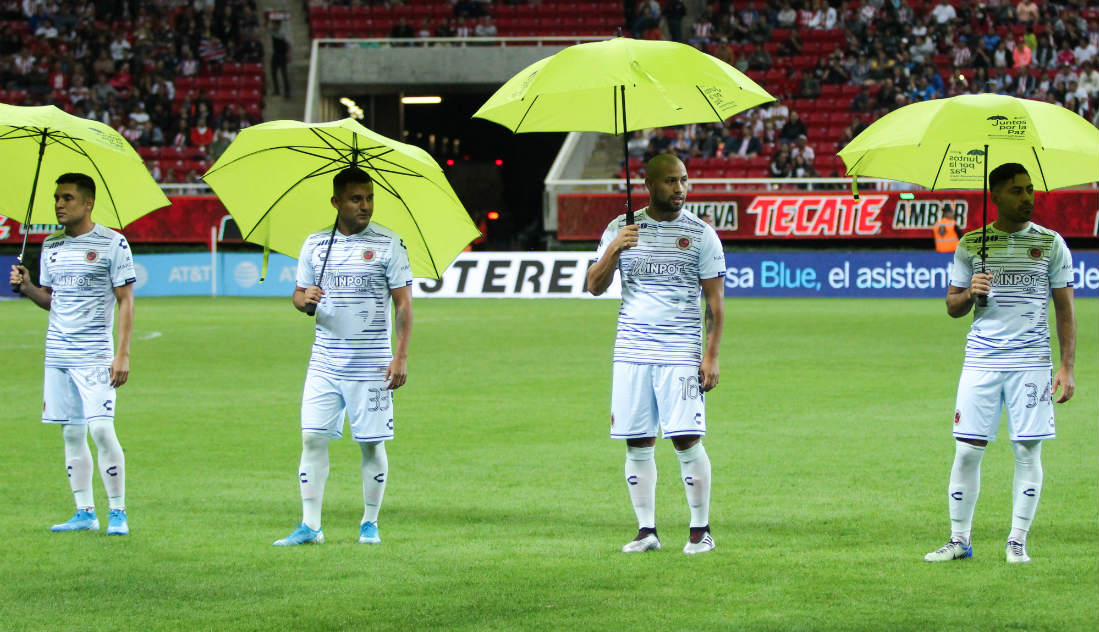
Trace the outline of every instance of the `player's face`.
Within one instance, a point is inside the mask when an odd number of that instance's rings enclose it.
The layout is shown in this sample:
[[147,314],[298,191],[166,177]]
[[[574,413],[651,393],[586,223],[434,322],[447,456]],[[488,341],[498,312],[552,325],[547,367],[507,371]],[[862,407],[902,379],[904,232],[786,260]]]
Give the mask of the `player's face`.
[[55,206],[55,213],[58,223],[68,228],[81,225],[89,220],[94,204],[94,198],[85,196],[74,183],[58,184],[54,194]]
[[645,181],[650,195],[650,206],[662,213],[675,213],[681,210],[685,201],[688,185],[688,179],[684,164],[679,159],[662,166],[657,173],[650,173]]
[[1034,188],[1030,177],[1026,174],[1016,174],[1012,180],[1001,184],[992,192],[992,199],[997,208],[998,216],[1012,223],[1019,224],[1024,224],[1030,220],[1034,209]]
[[374,201],[373,182],[365,184],[357,183],[350,183],[346,185],[342,194],[333,197],[331,202],[338,212],[339,224],[342,229],[347,230],[349,235],[360,232],[366,228],[372,216]]

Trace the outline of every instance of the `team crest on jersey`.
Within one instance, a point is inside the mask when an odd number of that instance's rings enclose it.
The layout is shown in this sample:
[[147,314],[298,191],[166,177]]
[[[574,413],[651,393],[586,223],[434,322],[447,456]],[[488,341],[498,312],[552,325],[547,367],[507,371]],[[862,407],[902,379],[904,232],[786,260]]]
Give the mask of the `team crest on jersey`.
[[677,239],[677,246],[681,249],[685,249],[689,248],[691,244],[691,238],[684,236]]
[[1029,256],[1033,259],[1040,259],[1042,255],[1042,249],[1037,247],[1031,247],[1028,252]]
[[960,409],[957,409],[955,415],[954,420],[954,424],[959,424],[961,418]]
[[88,250],[85,254],[85,259],[89,262],[93,262],[97,260],[99,255],[98,255],[97,251],[93,250]]
[[363,260],[368,262],[373,260],[375,257],[375,250],[368,248],[363,250],[362,256]]

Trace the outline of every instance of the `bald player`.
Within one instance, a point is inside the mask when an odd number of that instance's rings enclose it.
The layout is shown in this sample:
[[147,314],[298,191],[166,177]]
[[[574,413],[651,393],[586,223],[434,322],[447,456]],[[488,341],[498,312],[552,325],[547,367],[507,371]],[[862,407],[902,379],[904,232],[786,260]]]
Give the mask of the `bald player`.
[[[621,548],[627,554],[661,549],[655,521],[655,494],[657,475],[654,455],[657,433],[673,442],[690,511],[689,538],[683,550],[686,554],[706,553],[715,549],[709,523],[711,465],[701,440],[706,431],[704,394],[719,384],[718,356],[723,320],[725,262],[722,245],[714,229],[694,215],[683,211],[689,181],[684,164],[673,154],[661,154],[647,162],[645,183],[650,197],[649,205],[637,213],[637,223],[627,224],[625,214],[613,219],[605,230],[597,252],[599,259],[587,272],[588,290],[597,296],[606,292],[617,270],[621,277],[622,297],[613,357],[613,381],[611,403],[611,437],[626,441],[625,477],[639,528],[636,538]],[[705,300],[705,333],[700,302],[700,294]]]

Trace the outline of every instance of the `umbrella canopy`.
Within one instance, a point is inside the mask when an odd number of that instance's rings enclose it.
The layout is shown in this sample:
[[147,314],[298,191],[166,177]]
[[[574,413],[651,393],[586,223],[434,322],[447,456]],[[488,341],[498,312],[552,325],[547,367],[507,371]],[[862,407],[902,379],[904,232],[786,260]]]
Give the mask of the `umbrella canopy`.
[[[623,135],[624,160],[628,157],[626,132],[648,128],[695,123],[720,122],[744,110],[775,99],[752,80],[729,65],[692,47],[675,42],[631,39],[620,37],[605,41],[574,45],[529,66],[506,82],[473,116],[501,124],[514,132],[598,132]],[[632,194],[627,160],[626,178],[627,223],[633,223]]]
[[1099,130],[1074,112],[1053,104],[994,94],[977,94],[925,101],[904,106],[875,121],[839,152],[851,176],[879,177],[916,184],[929,189],[985,189],[985,153],[987,149],[988,167],[1014,162],[1027,168],[1036,189],[1050,190],[1099,181]]
[[367,172],[374,180],[374,212],[372,220],[394,231],[404,240],[415,277],[437,279],[464,247],[480,234],[435,160],[422,149],[386,138],[349,119],[315,124],[286,120],[268,122],[244,129],[203,177],[233,216],[246,240],[297,258],[306,236],[333,224],[336,214],[329,201],[332,196],[332,179],[337,172],[355,165]]
[[[507,81],[473,116],[501,124],[514,132],[578,131],[616,134],[655,127],[707,122],[720,122],[744,110],[775,99],[751,79],[719,59],[684,44],[666,41],[638,40],[620,37],[605,41],[574,45],[529,66]],[[627,106],[627,112],[622,111],[623,99]]]
[[56,187],[54,180],[64,172],[80,172],[89,175],[96,184],[96,201],[92,215],[92,221],[108,227],[120,229],[143,215],[170,203],[128,141],[112,128],[102,123],[70,115],[54,106],[14,106],[0,103],[0,172],[6,174],[4,186],[0,188],[0,213],[27,224],[55,224],[53,193]]

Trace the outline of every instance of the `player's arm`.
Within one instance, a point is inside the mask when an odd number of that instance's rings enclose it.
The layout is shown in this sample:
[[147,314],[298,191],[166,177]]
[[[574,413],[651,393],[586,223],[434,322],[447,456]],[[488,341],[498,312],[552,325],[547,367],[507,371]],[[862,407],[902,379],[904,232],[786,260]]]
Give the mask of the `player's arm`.
[[10,284],[22,294],[30,299],[38,306],[48,311],[50,308],[52,300],[52,288],[36,286],[31,280],[31,276],[28,270],[24,266],[18,265],[13,265],[10,274]]
[[1074,291],[1072,287],[1052,288],[1052,292],[1060,352],[1060,365],[1053,379],[1051,394],[1057,393],[1059,388],[1063,389],[1057,403],[1067,402],[1073,395],[1075,390],[1074,373],[1076,338],[1076,324],[1074,312]]
[[127,382],[129,374],[130,342],[131,341],[134,315],[134,283],[127,283],[113,288],[118,308],[117,342],[115,355],[110,367],[110,383],[112,387],[118,388]]
[[705,304],[705,347],[700,368],[700,385],[703,392],[709,391],[718,385],[719,379],[719,369],[718,356],[723,327],[724,311],[724,276],[700,280]]
[[988,295],[991,288],[992,275],[985,273],[976,273],[972,276],[969,288],[965,288],[949,285],[946,299],[947,311],[950,316],[956,318],[962,317],[969,313],[975,303],[977,296]]
[[393,355],[393,359],[387,368],[385,379],[389,382],[387,388],[392,390],[398,388],[407,382],[407,357],[413,318],[411,297],[412,295],[411,286],[398,287],[400,288],[391,289],[390,293],[394,304],[394,317],[396,332],[396,343]]
[[304,313],[307,305],[311,304],[315,305],[319,303],[324,293],[320,287],[316,286],[310,286],[306,288],[296,287],[292,296],[292,303],[297,310]]
[[637,245],[639,227],[636,223],[622,227],[613,241],[609,245],[600,259],[590,267],[587,273],[587,285],[588,291],[595,296],[603,294],[611,284],[613,277],[621,252],[626,249]]

